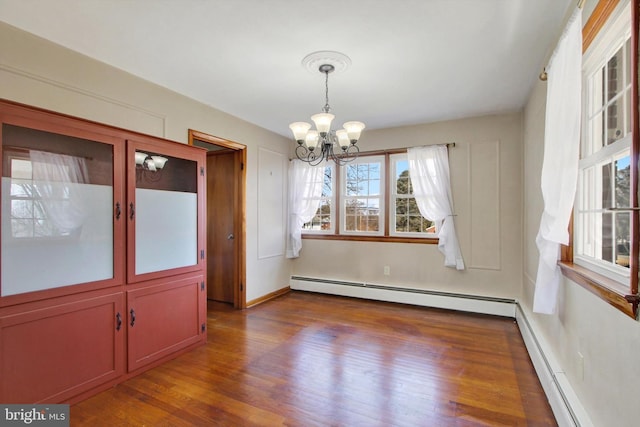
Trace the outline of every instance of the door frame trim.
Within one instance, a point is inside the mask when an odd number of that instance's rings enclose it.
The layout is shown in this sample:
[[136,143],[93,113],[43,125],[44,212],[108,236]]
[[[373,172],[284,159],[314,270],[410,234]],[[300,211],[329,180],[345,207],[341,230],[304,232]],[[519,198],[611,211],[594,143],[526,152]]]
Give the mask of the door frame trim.
[[238,180],[238,191],[236,195],[236,217],[234,221],[234,234],[239,237],[237,240],[236,257],[236,269],[238,273],[238,280],[234,285],[234,308],[238,309],[242,309],[246,308],[246,172],[247,146],[236,142],[198,131],[192,129],[188,129],[188,145],[194,145],[195,140],[230,149],[235,152],[235,175]]

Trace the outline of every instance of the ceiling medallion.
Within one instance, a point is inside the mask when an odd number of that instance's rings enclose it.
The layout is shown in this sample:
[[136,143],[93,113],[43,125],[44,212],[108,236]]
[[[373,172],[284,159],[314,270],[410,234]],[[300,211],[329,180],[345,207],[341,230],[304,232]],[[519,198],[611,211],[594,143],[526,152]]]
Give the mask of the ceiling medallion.
[[301,63],[303,67],[313,74],[317,73],[321,65],[332,65],[334,69],[334,74],[339,74],[347,70],[351,65],[351,59],[346,55],[339,52],[331,51],[316,51],[304,57]]

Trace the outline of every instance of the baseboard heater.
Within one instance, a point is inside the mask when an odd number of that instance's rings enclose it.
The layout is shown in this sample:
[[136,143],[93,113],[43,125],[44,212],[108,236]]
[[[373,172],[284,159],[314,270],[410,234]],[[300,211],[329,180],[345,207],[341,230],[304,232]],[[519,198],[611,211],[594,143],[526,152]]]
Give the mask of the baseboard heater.
[[378,284],[296,276],[291,276],[290,285],[291,289],[384,301],[471,312],[509,317],[515,318],[516,300],[512,299],[483,296],[404,287]]
[[516,319],[524,342],[539,379],[555,416],[559,427],[593,427],[591,420],[574,391],[564,372],[560,367],[555,359],[546,342],[541,342],[531,324],[524,310],[518,302],[516,313]]

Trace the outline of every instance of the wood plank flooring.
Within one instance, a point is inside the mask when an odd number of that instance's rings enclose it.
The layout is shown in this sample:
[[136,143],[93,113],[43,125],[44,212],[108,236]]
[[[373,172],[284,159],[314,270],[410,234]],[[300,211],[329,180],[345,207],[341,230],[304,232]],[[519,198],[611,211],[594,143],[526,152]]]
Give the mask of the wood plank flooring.
[[292,291],[276,299],[244,311],[236,311],[223,304],[210,303],[208,313],[208,341],[206,345],[71,407],[71,426],[104,426],[394,426],[555,426],[556,422],[531,364],[515,322],[511,319]]

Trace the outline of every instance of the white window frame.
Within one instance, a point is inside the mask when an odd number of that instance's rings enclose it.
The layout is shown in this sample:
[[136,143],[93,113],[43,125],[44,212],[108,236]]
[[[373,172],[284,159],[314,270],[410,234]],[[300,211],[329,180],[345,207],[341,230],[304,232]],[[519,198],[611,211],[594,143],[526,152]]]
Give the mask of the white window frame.
[[[385,204],[385,155],[374,155],[372,156],[361,156],[348,164],[341,166],[340,177],[340,233],[344,235],[369,236],[385,236],[385,223],[386,219]],[[379,226],[377,231],[358,231],[346,229],[347,219],[346,211],[347,205],[347,200],[360,199],[377,200],[379,208],[378,213],[379,218],[378,221]],[[371,164],[378,163],[380,168],[379,194],[373,194],[359,195],[355,196],[347,194],[347,168],[362,164]]]
[[330,226],[326,229],[320,229],[304,228],[310,225],[313,220],[303,225],[302,232],[304,234],[316,234],[321,235],[326,234],[331,235],[335,234],[336,226],[336,210],[340,208],[336,203],[336,167],[334,162],[326,162],[316,167],[330,168],[330,175],[331,178],[330,183],[330,195],[325,195],[324,189],[325,181],[324,183],[325,173],[323,173],[323,190],[322,194],[319,198],[320,204],[318,211],[320,211],[323,202],[329,203],[330,208]]
[[397,165],[400,161],[408,161],[407,153],[398,153],[389,155],[390,170],[389,173],[389,215],[389,235],[396,237],[436,238],[437,238],[437,233],[396,231],[396,220],[397,208],[396,204],[397,198],[402,198],[409,199],[414,198],[412,193],[404,195],[397,195],[397,178],[398,174]]
[[[598,258],[589,254],[594,254],[601,249],[602,226],[597,213],[604,212],[602,204],[602,177],[601,171],[604,164],[615,165],[615,160],[630,154],[631,139],[629,105],[631,82],[627,85],[626,74],[622,80],[625,84],[624,89],[613,99],[622,98],[624,107],[623,126],[625,135],[620,139],[595,151],[593,149],[593,132],[591,119],[598,116],[601,110],[592,108],[594,96],[605,96],[593,94],[600,88],[593,84],[591,78],[604,67],[621,47],[626,56],[625,43],[631,36],[631,17],[630,4],[619,8],[600,32],[600,36],[594,41],[583,57],[583,89],[581,159],[579,163],[579,176],[574,213],[574,259],[575,263],[624,284],[628,284],[630,276],[630,269]],[[606,102],[601,111],[605,111],[612,100]],[[614,227],[616,212],[612,212]],[[623,66],[623,73],[627,72],[627,67]],[[611,231],[615,239],[615,230]],[[603,132],[598,127],[597,132]]]
[[[44,212],[42,217],[37,217],[35,213],[36,209],[43,210],[42,205],[41,198],[38,194],[18,195],[13,194],[13,185],[20,185],[13,180],[21,180],[30,187],[34,188],[34,182],[32,172],[29,177],[15,177],[13,171],[13,160],[21,161],[29,164],[29,170],[32,166],[32,162],[28,154],[22,155],[11,153],[7,156],[10,173],[9,179],[11,180],[9,192],[8,211],[10,218],[10,232],[6,238],[18,241],[23,240],[27,240],[31,241],[35,240],[48,241],[64,239],[69,239],[73,233],[65,233],[61,232],[53,225]],[[13,201],[21,201],[26,203],[30,206],[31,216],[22,218],[14,218],[12,213],[13,211]],[[31,233],[27,235],[16,235],[16,231],[14,228],[14,221],[20,220],[30,223]],[[45,224],[38,229],[46,233],[36,233],[36,223]],[[61,201],[68,200],[64,197]]]

